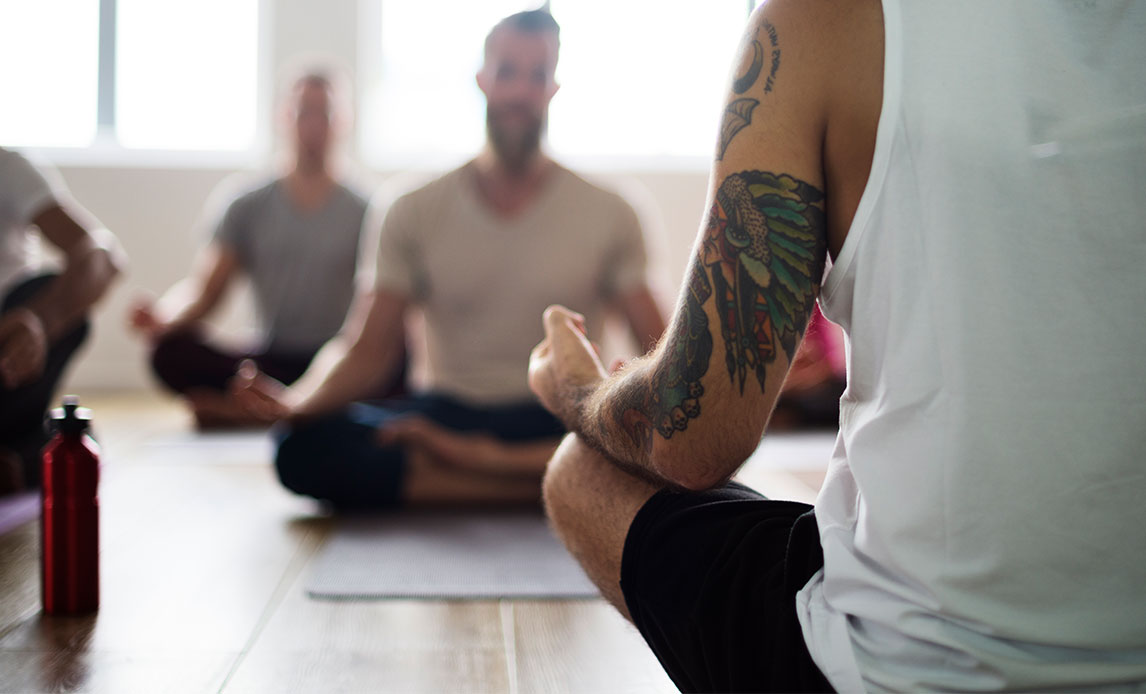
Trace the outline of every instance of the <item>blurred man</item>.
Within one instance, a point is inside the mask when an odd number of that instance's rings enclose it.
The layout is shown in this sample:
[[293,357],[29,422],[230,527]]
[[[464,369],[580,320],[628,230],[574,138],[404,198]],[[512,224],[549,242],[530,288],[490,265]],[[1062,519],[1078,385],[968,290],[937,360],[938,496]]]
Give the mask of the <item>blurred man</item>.
[[[269,418],[290,420],[275,458],[281,481],[290,489],[344,507],[383,507],[406,503],[538,502],[542,470],[564,428],[539,406],[528,389],[524,361],[541,332],[533,316],[557,297],[584,312],[590,333],[598,336],[607,307],[621,311],[641,348],[648,349],[663,331],[663,320],[645,281],[646,252],[636,214],[624,200],[591,184],[547,157],[540,149],[550,101],[557,89],[558,26],[547,12],[513,14],[490,32],[477,82],[487,99],[487,145],[476,159],[392,203],[383,222],[375,288],[362,300],[341,339],[318,359],[325,362],[287,390],[257,372],[245,374],[242,393],[252,408]],[[366,398],[398,363],[404,315],[415,307],[425,314],[430,381],[428,393],[377,407],[351,403]]]
[[[545,314],[547,337],[534,354],[530,380],[543,402],[573,430],[551,461],[544,486],[546,506],[557,531],[611,603],[637,626],[681,691],[1143,691],[1146,687],[1146,427],[1146,271],[1146,131],[1142,105],[1146,103],[1146,3],[950,3],[772,0],[754,14],[727,101],[706,216],[674,319],[656,353],[608,376],[585,338],[577,315],[556,306]],[[848,370],[837,447],[815,506],[767,498],[729,479],[758,444],[818,297],[824,315],[848,332]]]
[[[361,196],[334,178],[334,152],[345,117],[332,78],[323,72],[309,71],[290,85],[285,116],[292,156],[291,168],[285,175],[236,198],[226,210],[190,276],[167,293],[157,305],[143,298],[131,309],[130,324],[151,344],[151,366],[163,385],[185,397],[201,427],[226,426],[255,423],[229,397],[226,387],[242,359],[251,359],[274,378],[290,384],[304,372],[321,346],[338,332],[353,297],[361,229],[367,204]],[[253,286],[260,333],[256,345],[236,351],[210,343],[201,323],[220,306],[234,279],[246,275]],[[379,386],[385,394],[401,384],[404,360],[397,360]]]
[[[39,450],[47,440],[43,421],[61,376],[89,332],[88,315],[93,305],[103,296],[126,262],[117,240],[74,201],[70,200],[62,184],[48,179],[19,154],[0,148],[0,297],[4,298],[0,312],[0,494],[38,484],[40,476]],[[40,258],[41,237],[59,249],[64,265],[57,271],[46,270]]]

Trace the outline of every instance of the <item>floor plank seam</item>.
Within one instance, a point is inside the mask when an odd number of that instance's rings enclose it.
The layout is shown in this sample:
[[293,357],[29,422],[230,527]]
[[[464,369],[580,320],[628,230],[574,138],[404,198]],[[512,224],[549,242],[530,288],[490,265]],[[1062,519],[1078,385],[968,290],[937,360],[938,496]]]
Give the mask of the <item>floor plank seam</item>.
[[516,646],[516,634],[514,604],[511,600],[502,599],[499,603],[499,609],[508,679],[509,694],[519,694]]
[[[2,641],[30,619],[36,616],[43,609],[38,605],[29,608],[11,621],[7,626],[0,630],[0,641]],[[37,602],[40,598],[39,592],[37,592]]]
[[297,548],[259,618],[250,637],[239,652],[216,693],[223,694],[262,634],[277,608],[280,606],[288,591],[294,584],[296,578],[316,551],[316,547],[310,547],[310,540],[315,531],[309,528],[301,539]]

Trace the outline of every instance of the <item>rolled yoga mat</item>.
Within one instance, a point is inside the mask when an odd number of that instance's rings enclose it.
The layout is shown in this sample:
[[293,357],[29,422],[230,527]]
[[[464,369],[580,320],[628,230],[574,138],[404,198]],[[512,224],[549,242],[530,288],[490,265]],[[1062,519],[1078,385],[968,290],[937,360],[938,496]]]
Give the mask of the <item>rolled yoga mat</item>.
[[341,518],[312,564],[305,588],[311,598],[365,600],[407,598],[430,599],[572,598],[596,598],[598,591],[551,531],[540,511],[440,511],[418,510],[379,515]]

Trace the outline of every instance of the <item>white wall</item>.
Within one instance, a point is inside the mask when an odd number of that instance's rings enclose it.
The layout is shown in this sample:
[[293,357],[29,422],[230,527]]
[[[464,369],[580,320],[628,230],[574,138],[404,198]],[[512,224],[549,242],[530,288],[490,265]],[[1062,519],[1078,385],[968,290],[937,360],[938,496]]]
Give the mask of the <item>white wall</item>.
[[[151,384],[144,362],[144,347],[125,332],[125,315],[132,295],[143,289],[158,294],[187,273],[203,237],[198,225],[206,199],[220,182],[239,171],[235,168],[67,165],[62,163],[59,167],[73,194],[119,237],[131,260],[130,271],[99,308],[94,320],[94,333],[83,357],[72,371],[66,387],[72,390],[143,388]],[[659,171],[645,170],[611,170],[594,176],[623,190],[636,188],[631,196],[649,224],[653,283],[666,310],[671,309],[703,208],[707,173],[694,171]],[[276,75],[300,56],[317,53],[332,55],[353,70],[358,60],[358,0],[266,0],[264,4],[269,15],[268,60]],[[241,324],[246,312],[241,304],[230,308],[223,324],[233,327]],[[397,171],[368,171],[366,184],[380,184]]]

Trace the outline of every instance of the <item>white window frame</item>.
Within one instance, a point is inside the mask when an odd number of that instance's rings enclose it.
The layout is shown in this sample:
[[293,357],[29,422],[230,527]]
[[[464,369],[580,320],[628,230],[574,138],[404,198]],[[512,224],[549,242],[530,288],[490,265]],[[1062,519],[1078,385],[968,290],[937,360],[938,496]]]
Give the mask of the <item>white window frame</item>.
[[273,141],[272,128],[261,125],[270,121],[273,110],[274,80],[268,77],[272,72],[272,52],[273,0],[258,0],[257,92],[255,137],[250,147],[242,150],[141,149],[124,147],[118,142],[115,129],[117,0],[99,0],[99,63],[97,87],[97,128],[91,144],[81,147],[23,146],[19,149],[34,152],[58,166],[189,169],[202,168],[234,169],[251,167],[262,163],[272,150]]

